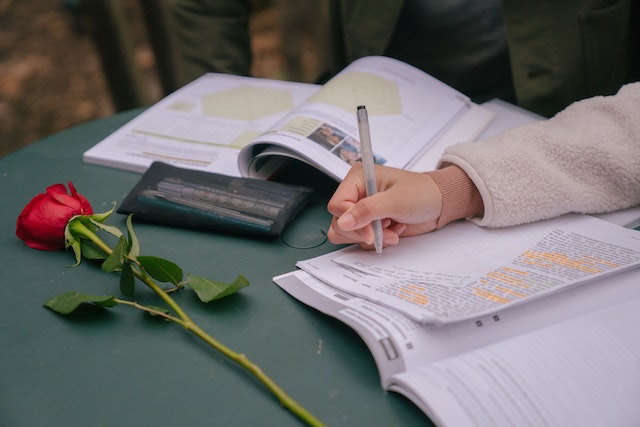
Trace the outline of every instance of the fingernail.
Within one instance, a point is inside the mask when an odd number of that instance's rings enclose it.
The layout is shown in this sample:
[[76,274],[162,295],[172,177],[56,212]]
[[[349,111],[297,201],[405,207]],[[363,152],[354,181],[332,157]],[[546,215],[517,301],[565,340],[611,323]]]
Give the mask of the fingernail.
[[385,237],[384,242],[385,245],[395,245],[399,243],[399,236],[397,235],[391,235],[393,236],[389,236]]

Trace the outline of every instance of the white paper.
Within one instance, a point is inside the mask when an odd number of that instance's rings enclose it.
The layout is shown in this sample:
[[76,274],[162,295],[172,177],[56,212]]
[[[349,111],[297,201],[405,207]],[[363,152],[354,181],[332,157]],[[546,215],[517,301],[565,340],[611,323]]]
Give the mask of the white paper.
[[363,251],[355,246],[316,258],[299,262],[298,266],[322,281],[346,292],[398,310],[418,322],[439,324],[459,321],[500,311],[507,307],[527,302],[572,286],[640,265],[640,236],[637,232],[592,217],[580,215],[567,215],[556,219],[501,229],[486,229],[467,222],[458,222],[434,233],[403,239],[399,245],[386,248],[381,257],[370,251]]
[[[552,420],[552,426],[577,425],[626,425],[639,419],[634,399],[638,396],[640,349],[640,337],[637,302],[640,298],[640,270],[634,269],[570,289],[547,298],[537,299],[529,303],[508,308],[497,314],[444,325],[421,325],[396,311],[341,291],[323,283],[300,269],[274,278],[277,284],[297,299],[349,325],[361,336],[375,359],[383,388],[401,393],[418,405],[437,425],[447,426],[470,425],[497,425],[491,414],[519,413],[530,421]],[[609,326],[603,337],[591,321],[582,318],[602,310],[608,310],[599,314]],[[511,399],[519,393],[529,395],[538,409],[521,412],[519,401]],[[601,415],[586,419],[576,402],[591,402]],[[601,385],[584,391],[584,384],[575,378],[616,387],[610,395]],[[459,396],[466,402],[475,397],[473,408],[469,413],[459,401]],[[509,407],[496,409],[494,397],[499,393],[507,394],[498,402]],[[548,394],[558,386],[560,380],[564,391],[558,395]],[[628,301],[637,301],[631,311],[621,308]],[[486,362],[497,354],[501,363],[491,365]],[[510,383],[500,376],[517,377],[517,383]],[[619,337],[613,341],[606,336],[619,333]],[[623,312],[632,314],[635,318],[620,317]],[[567,321],[571,322],[569,327],[555,327]],[[556,362],[557,354],[565,360],[564,364]],[[486,372],[486,378],[478,377],[477,372]],[[515,425],[530,425],[520,419]],[[547,404],[546,399],[554,399],[553,404]],[[489,383],[495,377],[499,383]],[[531,425],[546,425],[534,421]],[[466,387],[458,387],[462,380]],[[615,366],[610,376],[610,366]]]
[[[302,153],[302,157],[322,171],[338,180],[342,179],[354,162],[360,160],[360,145],[357,132],[356,107],[365,104],[368,112],[375,163],[406,169],[423,156],[437,140],[471,108],[472,104],[466,96],[410,65],[385,57],[366,57],[354,61],[326,84],[302,105],[273,126],[270,130],[243,149],[239,158],[239,169],[251,176],[265,177],[260,168],[264,156],[271,155],[268,147],[274,144],[280,147],[278,151],[287,150],[294,153]],[[491,114],[485,119],[479,129],[472,123],[471,131],[476,135],[489,123]]]
[[83,160],[88,162],[140,172],[144,172],[155,160],[181,167],[201,170],[233,176],[241,176],[237,166],[238,154],[243,147],[316,91],[319,86],[308,84],[246,77],[222,74],[208,73],[199,78],[163,99],[84,153]]
[[505,426],[520,425],[545,426],[637,426],[640,421],[640,407],[637,400],[640,395],[640,298],[630,301],[447,359],[396,376],[396,386],[406,389],[419,396],[436,423],[443,425]]

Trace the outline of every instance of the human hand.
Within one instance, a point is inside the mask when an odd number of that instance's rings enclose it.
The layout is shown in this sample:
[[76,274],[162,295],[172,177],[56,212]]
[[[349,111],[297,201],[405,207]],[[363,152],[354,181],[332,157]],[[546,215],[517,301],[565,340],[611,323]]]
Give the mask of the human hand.
[[335,192],[328,204],[328,210],[334,216],[328,231],[328,239],[335,244],[358,243],[365,249],[373,249],[374,235],[371,222],[378,219],[382,221],[383,229],[383,242],[385,246],[398,244],[400,236],[418,235],[435,230],[442,207],[442,193],[432,177],[427,174],[412,172],[384,166],[376,166],[377,194],[366,197],[365,179],[362,164],[357,162],[348,173]]

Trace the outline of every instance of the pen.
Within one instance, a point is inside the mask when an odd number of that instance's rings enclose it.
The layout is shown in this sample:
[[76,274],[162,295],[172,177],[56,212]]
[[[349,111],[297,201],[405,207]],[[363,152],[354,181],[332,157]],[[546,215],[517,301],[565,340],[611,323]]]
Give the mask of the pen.
[[[361,157],[364,169],[366,193],[367,197],[374,195],[377,191],[377,187],[374,166],[374,161],[367,111],[364,105],[357,106],[357,118],[359,135],[361,147]],[[374,246],[377,254],[381,256],[383,245],[383,237],[381,221],[375,219],[372,223],[374,234]]]

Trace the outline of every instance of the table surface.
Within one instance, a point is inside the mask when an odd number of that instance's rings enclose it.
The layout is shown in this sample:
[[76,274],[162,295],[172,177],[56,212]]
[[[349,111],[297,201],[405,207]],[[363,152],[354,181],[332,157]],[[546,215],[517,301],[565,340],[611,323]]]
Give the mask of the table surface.
[[[15,236],[15,219],[30,199],[53,183],[72,181],[80,193],[87,197],[97,213],[108,210],[114,201],[121,201],[142,175],[81,162],[83,152],[140,112],[135,110],[78,126],[42,140],[0,160],[0,226],[2,278],[0,289],[0,426],[5,426],[220,425],[301,425],[300,421],[286,410],[252,377],[179,327],[123,305],[110,310],[88,307],[68,316],[57,315],[42,306],[44,300],[70,290],[91,294],[118,294],[118,276],[105,274],[96,265],[85,262],[76,268],[68,268],[74,261],[71,251],[46,252],[30,249]],[[175,298],[201,327],[232,349],[246,354],[302,405],[328,425],[349,426],[430,425],[423,413],[403,396],[382,390],[374,361],[361,339],[347,326],[304,305],[289,296],[272,282],[272,277],[294,269],[296,260],[312,257],[337,248],[329,243],[313,244],[327,227],[330,218],[325,208],[327,194],[320,192],[287,231],[287,239],[259,240],[244,237],[136,223],[143,254],[158,256],[177,262],[186,272],[228,282],[243,273],[252,285],[229,297],[204,305],[189,291],[175,293]],[[154,304],[153,294],[138,286],[136,299]],[[115,214],[107,223],[124,227],[124,216]],[[302,250],[291,246],[314,246]]]

